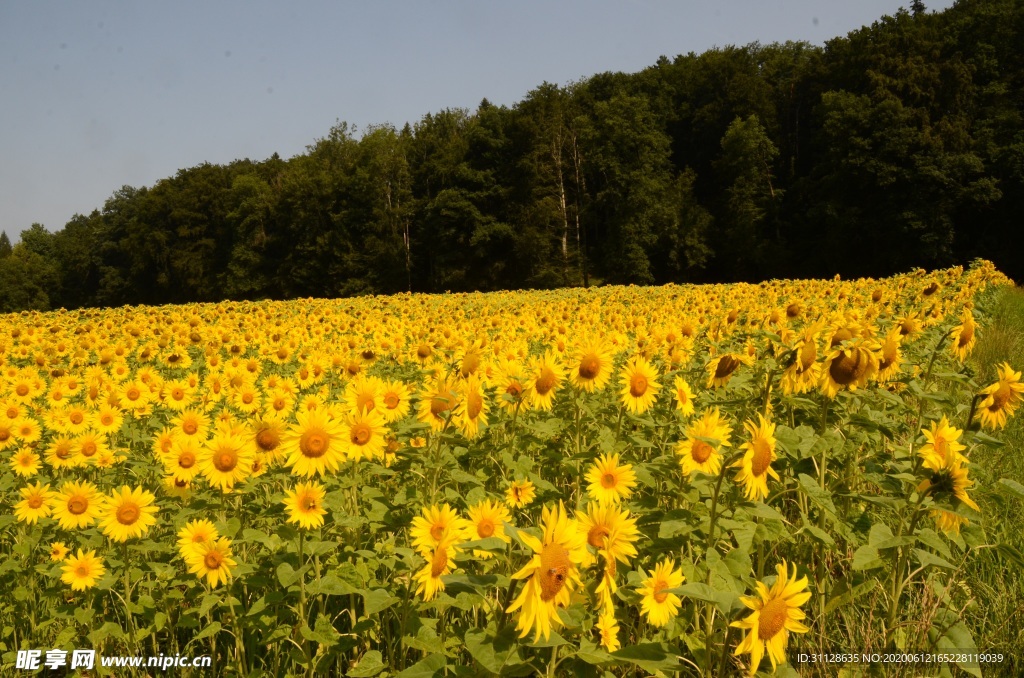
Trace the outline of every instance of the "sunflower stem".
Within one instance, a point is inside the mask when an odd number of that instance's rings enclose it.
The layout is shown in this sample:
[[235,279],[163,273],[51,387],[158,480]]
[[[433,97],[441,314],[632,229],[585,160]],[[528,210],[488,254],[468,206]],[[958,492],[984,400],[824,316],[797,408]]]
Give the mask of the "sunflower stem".
[[624,409],[624,405],[620,405],[620,409],[617,421],[616,429],[615,441],[617,444],[620,439],[621,425],[623,417]]

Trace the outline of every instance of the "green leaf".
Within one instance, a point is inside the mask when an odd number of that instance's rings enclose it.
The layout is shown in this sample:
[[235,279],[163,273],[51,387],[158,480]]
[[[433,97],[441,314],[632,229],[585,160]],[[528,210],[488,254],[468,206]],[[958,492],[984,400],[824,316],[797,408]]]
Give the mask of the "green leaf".
[[827,532],[813,525],[809,524],[800,529],[809,533],[818,540],[829,546],[835,546],[835,541]]
[[493,637],[483,629],[472,629],[466,632],[464,639],[466,649],[475,660],[488,671],[495,674],[499,674],[517,650],[517,635],[513,626],[506,626]]
[[214,635],[220,632],[221,628],[221,623],[215,621],[203,629],[200,633],[193,637],[193,640],[200,640]]
[[865,545],[858,548],[854,555],[851,566],[853,570],[858,571],[873,569],[884,565],[884,560],[879,557],[878,550],[874,547],[869,545]]
[[526,643],[526,647],[537,648],[542,648],[557,647],[563,645],[568,644],[568,641],[558,633],[554,631],[551,631],[549,637],[535,642]]
[[285,562],[279,565],[276,571],[277,577],[282,586],[286,588],[297,582],[300,576],[289,563]]
[[491,537],[457,544],[459,548],[465,550],[474,549],[493,552],[503,553],[508,547],[508,543],[498,537]]
[[365,653],[356,666],[348,671],[347,675],[356,678],[369,678],[378,674],[385,668],[380,651],[372,650]]
[[[952,652],[970,654],[977,653],[976,644],[967,626],[962,622],[958,622],[945,631],[947,632],[936,642],[936,650],[940,652]],[[965,663],[956,662],[959,667],[970,674],[981,678],[982,674],[979,666],[975,663],[963,662]]]
[[333,626],[329,618],[324,615],[319,615],[314,627],[311,631],[305,623],[301,630],[302,636],[307,640],[318,642],[323,648],[328,648],[334,645],[337,641],[340,635]]
[[1024,485],[1014,480],[1006,478],[1003,478],[996,482],[1002,487],[1018,498],[1024,500]]
[[384,589],[374,589],[369,591],[363,590],[361,593],[364,599],[364,615],[368,617],[390,607],[400,601],[400,599],[391,595]]
[[344,595],[360,593],[360,589],[348,583],[343,581],[333,574],[327,574],[321,578],[319,582],[312,582],[308,589],[310,595]]
[[442,654],[432,654],[408,668],[397,674],[397,678],[433,678],[436,676],[443,676],[446,663],[446,657]]
[[220,602],[219,596],[212,594],[206,594],[203,598],[198,612],[200,616],[204,616],[215,606]]
[[826,604],[824,610],[825,614],[829,614],[834,610],[853,601],[874,589],[878,580],[872,579],[865,581],[850,588],[849,583],[844,579],[836,584],[831,593],[831,597]]
[[943,558],[923,549],[912,549],[923,567],[934,566],[949,569],[957,569],[954,565]]
[[821,488],[817,481],[806,474],[800,474],[799,479],[801,487],[810,500],[816,505],[825,510],[831,514],[835,514],[835,508],[831,498],[831,494],[828,490]]
[[650,673],[658,671],[670,671],[679,670],[681,666],[676,654],[666,645],[662,643],[645,643],[642,644],[624,647],[611,654],[614,658],[627,661],[637,665],[642,669]]

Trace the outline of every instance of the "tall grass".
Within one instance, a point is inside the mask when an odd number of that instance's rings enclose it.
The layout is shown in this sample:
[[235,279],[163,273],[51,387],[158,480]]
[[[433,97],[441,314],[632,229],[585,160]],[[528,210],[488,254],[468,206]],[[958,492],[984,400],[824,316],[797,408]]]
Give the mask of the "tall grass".
[[[965,614],[980,651],[998,651],[1015,658],[1015,662],[989,673],[993,675],[1019,675],[1024,669],[1024,563],[1019,557],[1024,551],[1024,501],[1000,489],[999,479],[1007,478],[1024,484],[1024,412],[1017,412],[1000,435],[1006,444],[998,449],[980,448],[972,460],[978,473],[978,487],[990,488],[977,495],[988,543],[1004,547],[983,549],[965,574],[964,585],[973,598],[984,603],[969,607]],[[1004,288],[992,299],[988,310],[990,318],[980,335],[972,357],[973,366],[978,370],[978,381],[985,384],[995,382],[998,365],[1005,361],[1018,371],[1024,368],[1024,289]]]

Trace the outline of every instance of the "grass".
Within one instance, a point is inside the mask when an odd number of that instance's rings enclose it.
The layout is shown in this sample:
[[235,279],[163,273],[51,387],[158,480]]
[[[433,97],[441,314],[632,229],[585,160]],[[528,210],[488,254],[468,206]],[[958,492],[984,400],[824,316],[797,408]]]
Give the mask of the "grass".
[[[1019,675],[1024,668],[1024,561],[1020,555],[1024,550],[1024,500],[1000,488],[998,480],[1005,478],[1024,484],[1024,411],[1018,411],[999,436],[1006,444],[999,448],[980,448],[972,459],[977,470],[976,486],[985,489],[974,494],[983,515],[982,522],[988,543],[1002,547],[982,549],[973,560],[972,566],[965,571],[963,583],[966,590],[977,602],[966,610],[965,617],[980,651],[997,651],[1009,656],[1014,663],[987,673],[991,675]],[[991,300],[989,321],[980,334],[971,359],[980,383],[987,384],[996,381],[996,367],[1005,361],[1019,371],[1024,367],[1024,289],[1006,287]]]

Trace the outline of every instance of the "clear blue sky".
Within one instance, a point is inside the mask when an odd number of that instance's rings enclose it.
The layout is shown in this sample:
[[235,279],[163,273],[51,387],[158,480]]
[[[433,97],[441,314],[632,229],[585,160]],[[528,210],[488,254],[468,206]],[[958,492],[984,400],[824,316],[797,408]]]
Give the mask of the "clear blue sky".
[[[415,122],[426,113],[449,107],[474,108],[485,97],[495,104],[512,105],[543,81],[563,84],[605,71],[634,72],[654,63],[660,55],[673,56],[731,44],[800,40],[820,44],[909,5],[909,0],[724,0],[719,2],[632,0],[540,0],[396,2],[261,1],[143,2],[0,0],[0,227],[14,240],[35,221],[57,231],[76,213],[89,214],[122,185],[143,186],[203,162],[226,163],[239,158],[263,159],[276,152],[286,159],[300,153],[341,119],[357,125]],[[925,0],[930,11],[950,6],[951,0]]]

